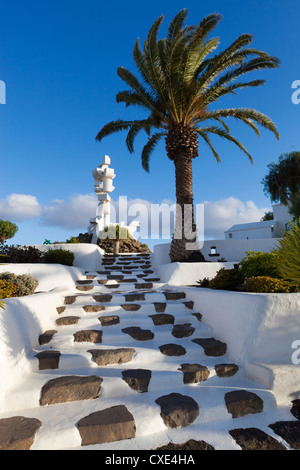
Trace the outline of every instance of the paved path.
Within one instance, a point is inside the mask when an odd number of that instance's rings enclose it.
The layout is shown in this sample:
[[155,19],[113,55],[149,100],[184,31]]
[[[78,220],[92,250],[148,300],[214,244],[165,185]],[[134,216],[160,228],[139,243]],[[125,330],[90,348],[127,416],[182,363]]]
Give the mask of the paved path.
[[117,257],[106,255],[98,272],[86,272],[86,280],[76,282],[73,295],[66,296],[64,304],[57,308],[57,317],[52,329],[39,336],[39,346],[31,355],[32,372],[24,374],[23,381],[7,394],[5,406],[12,411],[0,415],[0,449],[58,450],[63,449],[152,450],[166,446],[170,449],[238,450],[242,449],[291,449],[300,447],[299,402],[295,403],[292,410],[286,407],[277,407],[273,394],[262,386],[246,378],[238,364],[233,364],[226,355],[226,345],[214,338],[213,331],[201,322],[201,313],[194,310],[193,303],[180,291],[167,289],[152,270],[150,255],[124,255]]

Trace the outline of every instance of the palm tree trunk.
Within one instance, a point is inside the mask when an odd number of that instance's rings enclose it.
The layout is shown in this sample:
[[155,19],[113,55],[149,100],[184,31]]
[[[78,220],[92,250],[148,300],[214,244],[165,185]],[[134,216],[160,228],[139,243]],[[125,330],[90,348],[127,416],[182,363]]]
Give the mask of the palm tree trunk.
[[177,207],[176,211],[175,226],[173,237],[169,254],[172,262],[182,262],[187,260],[195,249],[196,236],[196,227],[194,218],[193,195],[192,157],[182,152],[178,152],[174,159],[176,187],[176,201]]

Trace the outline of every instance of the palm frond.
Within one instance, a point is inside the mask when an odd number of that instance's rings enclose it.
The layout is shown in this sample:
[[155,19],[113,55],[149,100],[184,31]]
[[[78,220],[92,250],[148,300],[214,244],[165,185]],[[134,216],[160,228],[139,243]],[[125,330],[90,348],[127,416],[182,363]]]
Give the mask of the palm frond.
[[142,101],[151,108],[155,107],[154,106],[154,101],[152,96],[151,95],[140,82],[130,71],[123,67],[118,67],[118,68],[117,72],[119,77],[131,88],[137,93]]
[[102,128],[98,133],[96,137],[96,141],[101,141],[103,138],[108,136],[114,133],[124,130],[126,130],[131,127],[134,122],[134,121],[115,120],[117,121],[112,121],[108,123],[104,126]]
[[207,119],[218,117],[224,118],[227,117],[233,117],[237,119],[249,119],[256,122],[263,127],[273,132],[277,139],[279,140],[279,134],[275,125],[269,117],[262,113],[256,110],[249,108],[230,108],[226,109],[223,109],[212,111],[207,114]]
[[155,125],[155,124],[152,118],[150,117],[149,119],[143,120],[138,121],[138,120],[134,121],[134,122],[130,128],[128,134],[127,133],[126,144],[128,149],[130,153],[134,153],[134,141],[139,132],[143,130],[150,138],[151,131],[151,127]]
[[220,163],[220,158],[218,154],[214,148],[209,137],[206,132],[202,129],[196,129],[196,132],[203,138],[210,148],[212,152],[218,163]]
[[154,23],[149,32],[146,40],[144,46],[144,59],[147,65],[147,69],[151,78],[152,87],[157,97],[167,105],[166,85],[165,83],[164,76],[161,72],[160,57],[160,50],[159,52],[157,37],[159,29],[163,20],[163,16],[160,16]]
[[142,153],[142,165],[144,169],[148,172],[149,172],[149,162],[151,154],[161,138],[162,137],[167,135],[167,133],[163,132],[159,132],[161,133],[156,133],[151,136],[147,143],[144,147]]
[[182,10],[178,12],[170,23],[168,29],[166,37],[166,39],[168,46],[173,43],[174,39],[175,38],[180,34],[183,28],[183,26],[188,14],[188,10],[186,9],[182,9]]
[[127,107],[131,105],[135,106],[139,106],[143,108],[148,111],[152,111],[154,104],[155,103],[151,103],[152,105],[151,107],[148,102],[142,98],[140,94],[130,91],[126,90],[124,91],[118,92],[116,96],[116,102],[119,103],[123,102],[127,105],[125,106]]
[[225,130],[221,128],[214,126],[206,126],[208,127],[203,127],[200,129],[195,129],[199,134],[199,130],[205,133],[210,133],[218,135],[218,136],[227,140],[233,143],[247,155],[251,162],[252,163],[253,163],[253,159],[249,153],[245,148],[238,140]]
[[256,87],[265,85],[265,80],[261,80],[257,79],[249,82],[241,82],[231,83],[227,85],[217,83],[213,86],[207,89],[202,95],[202,103],[204,107],[206,107],[213,102],[217,100],[221,97],[227,94],[231,93],[235,93],[235,90],[240,89],[251,87]]

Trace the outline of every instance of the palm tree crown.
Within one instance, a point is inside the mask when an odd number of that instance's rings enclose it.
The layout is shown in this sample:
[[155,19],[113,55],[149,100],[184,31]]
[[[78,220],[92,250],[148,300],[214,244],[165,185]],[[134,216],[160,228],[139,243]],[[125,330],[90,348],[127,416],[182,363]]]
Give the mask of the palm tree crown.
[[[199,25],[185,26],[188,11],[184,9],[179,12],[170,23],[165,38],[158,40],[158,33],[163,20],[163,15],[156,20],[150,30],[142,50],[139,38],[134,45],[133,57],[142,81],[124,67],[118,67],[118,75],[130,89],[118,93],[116,97],[118,103],[123,102],[128,106],[137,106],[144,109],[148,114],[147,118],[139,120],[118,120],[108,123],[101,129],[96,137],[98,141],[111,134],[123,130],[128,130],[126,142],[129,153],[134,151],[134,140],[140,131],[145,131],[149,138],[142,151],[142,166],[148,172],[150,156],[161,138],[165,138],[167,156],[174,161],[176,173],[176,202],[181,205],[193,203],[191,160],[198,156],[198,137],[203,138],[219,163],[220,158],[211,141],[210,136],[216,135],[233,143],[241,149],[252,162],[252,157],[245,148],[231,133],[224,119],[232,117],[251,127],[259,137],[259,125],[273,132],[279,138],[276,127],[269,117],[254,109],[242,108],[211,109],[211,105],[221,97],[243,88],[263,85],[266,81],[258,79],[246,82],[240,78],[247,73],[262,69],[278,68],[279,60],[262,51],[249,47],[253,39],[251,34],[242,34],[228,47],[223,51],[213,55],[219,44],[219,38],[208,38],[221,19],[221,14],[211,14],[204,18]],[[180,248],[171,260],[187,258],[187,254],[179,253]]]

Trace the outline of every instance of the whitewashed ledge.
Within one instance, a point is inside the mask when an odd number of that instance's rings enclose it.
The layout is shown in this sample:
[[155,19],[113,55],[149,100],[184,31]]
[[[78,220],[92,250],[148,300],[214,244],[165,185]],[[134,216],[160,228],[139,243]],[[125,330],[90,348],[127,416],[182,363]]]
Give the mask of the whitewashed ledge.
[[31,245],[35,248],[43,252],[47,251],[50,249],[60,249],[68,250],[74,253],[75,257],[73,264],[73,266],[91,271],[99,270],[101,266],[102,262],[102,258],[104,251],[98,246],[94,244],[84,243],[67,243],[63,244],[39,245]]
[[[262,294],[234,292],[195,287],[181,286],[180,290],[186,293],[188,300],[194,301],[194,310],[202,314],[202,321],[213,329],[215,339],[219,339],[227,344],[227,352],[229,359],[243,366],[247,376],[273,391],[278,405],[290,404],[292,400],[300,398],[300,294]],[[178,290],[178,286],[167,284],[169,288]],[[294,346],[298,340],[298,354]]]
[[291,400],[300,398],[300,293],[290,294],[280,294],[246,293],[209,289],[198,287],[196,282],[206,277],[210,279],[214,277],[218,270],[222,268],[231,269],[236,262],[215,263],[211,262],[197,263],[170,263],[169,253],[169,244],[155,245],[152,257],[153,265],[162,282],[166,284],[164,288],[174,289],[186,292],[187,298],[194,302],[194,310],[202,314],[202,321],[212,328],[215,338],[227,343],[227,352],[229,359],[240,364],[248,377],[263,385],[273,392],[279,405],[291,404]]
[[202,262],[200,263],[173,263],[163,264],[156,267],[156,272],[160,278],[161,282],[165,282],[171,285],[178,286],[187,286],[196,285],[196,282],[204,278],[211,279],[215,277],[218,271],[222,268],[230,269],[234,268],[234,262]]

